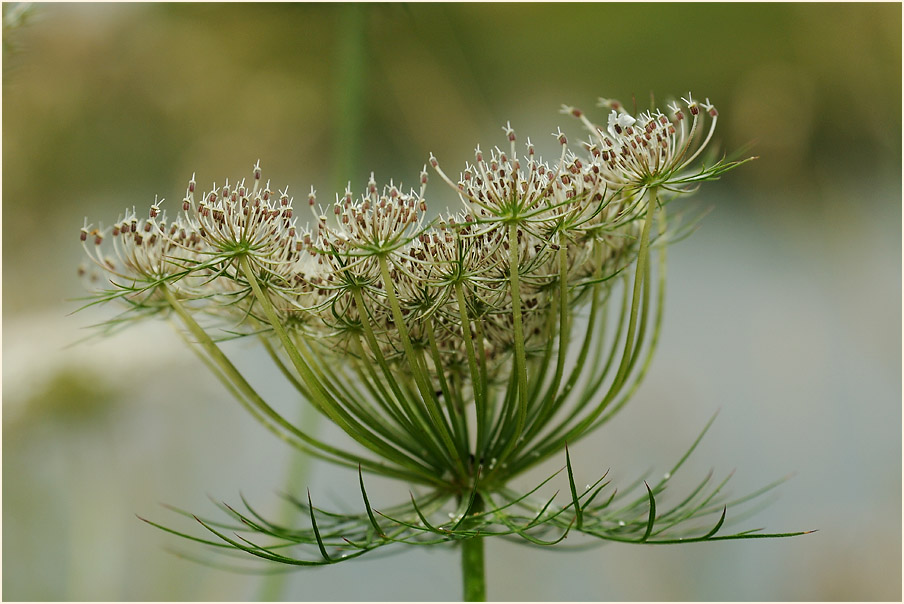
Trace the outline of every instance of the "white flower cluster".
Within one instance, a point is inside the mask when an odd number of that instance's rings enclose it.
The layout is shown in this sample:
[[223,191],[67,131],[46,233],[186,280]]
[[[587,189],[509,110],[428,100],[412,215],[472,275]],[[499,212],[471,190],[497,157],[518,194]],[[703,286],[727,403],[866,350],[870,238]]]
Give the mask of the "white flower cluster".
[[[517,152],[515,131],[506,125],[507,149],[478,150],[454,183],[431,154],[429,164],[459,195],[462,209],[428,220],[426,198],[427,171],[421,172],[418,191],[391,184],[380,189],[372,177],[358,198],[349,189],[330,207],[318,206],[313,189],[306,200],[314,215],[314,229],[298,227],[291,196],[262,183],[260,166],[255,164],[251,184],[216,185],[198,197],[193,176],[176,219],[169,221],[157,201],[142,219],[132,210],[108,229],[82,228],[81,239],[94,263],[106,272],[115,289],[140,308],[159,301],[158,288],[166,287],[195,310],[259,334],[269,323],[239,262],[248,261],[283,325],[293,336],[328,344],[323,349],[406,368],[405,352],[412,348],[439,354],[445,371],[460,367],[465,383],[469,344],[495,374],[513,348],[516,319],[527,343],[550,330],[557,307],[576,304],[588,283],[599,283],[631,263],[638,251],[642,220],[650,210],[646,189],[677,190],[681,175],[709,141],[717,117],[713,106],[687,99],[690,121],[675,104],[670,118],[658,110],[631,116],[615,102],[605,128],[592,124],[580,110],[565,107],[592,132],[579,157],[569,147],[564,133],[556,132],[562,154],[552,164],[537,157],[529,139],[523,156]],[[702,137],[700,105],[711,116],[709,132]]]

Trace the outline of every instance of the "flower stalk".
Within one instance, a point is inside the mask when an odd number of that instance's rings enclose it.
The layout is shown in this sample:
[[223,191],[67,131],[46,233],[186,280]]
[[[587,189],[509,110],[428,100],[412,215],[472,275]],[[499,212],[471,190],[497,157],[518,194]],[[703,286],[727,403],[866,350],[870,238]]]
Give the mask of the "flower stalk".
[[484,550],[484,538],[478,536],[462,541],[463,602],[487,602]]

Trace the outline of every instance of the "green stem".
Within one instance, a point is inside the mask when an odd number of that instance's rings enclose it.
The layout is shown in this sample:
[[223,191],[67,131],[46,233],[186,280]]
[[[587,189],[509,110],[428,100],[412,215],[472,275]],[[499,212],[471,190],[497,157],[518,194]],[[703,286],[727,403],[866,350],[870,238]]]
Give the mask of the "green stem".
[[484,537],[473,537],[462,542],[463,597],[463,601],[472,602],[486,602],[486,584],[484,562]]
[[[564,443],[573,442],[589,431],[591,426],[596,426],[601,414],[606,410],[611,402],[622,390],[638,356],[645,332],[649,290],[649,261],[650,233],[658,202],[658,189],[654,187],[648,190],[647,205],[640,240],[640,244],[634,278],[624,351],[614,380],[605,396],[593,411],[564,434],[560,434],[566,426],[591,399],[586,397],[574,408],[569,416],[550,434],[544,438],[545,445],[534,449],[529,463],[518,470],[519,471],[542,460],[553,451],[559,451]],[[616,334],[609,360],[594,386],[588,390],[591,397],[607,372],[620,336]],[[640,328],[638,333],[637,326],[639,310],[642,305],[645,309],[640,318]],[[661,317],[661,307],[657,312],[658,321]],[[627,400],[627,396],[618,404],[623,405]],[[642,371],[641,378],[646,369],[649,358]],[[635,381],[634,387],[639,386],[639,381]],[[664,211],[660,219],[665,220]],[[638,342],[634,342],[636,332]],[[624,292],[627,300],[628,290]],[[618,321],[620,326],[623,318]]]
[[[558,254],[559,268],[559,300],[558,304],[559,318],[558,351],[555,375],[539,405],[536,413],[532,413],[530,426],[525,436],[525,441],[529,442],[546,424],[548,419],[556,410],[556,404],[559,400],[559,387],[563,378],[566,358],[569,346],[570,334],[569,320],[570,316],[569,294],[567,276],[568,267],[567,256],[567,240],[562,236]],[[537,384],[538,390],[542,382]]]
[[[484,550],[484,537],[476,536],[462,541],[463,602],[486,602],[486,584]],[[481,512],[483,505],[481,497],[478,493],[475,498],[471,507],[467,513],[471,514]]]
[[[410,420],[410,424],[416,431],[411,434],[437,455],[437,459],[442,459],[442,454],[434,440],[430,435],[430,422],[424,411],[418,406],[411,403],[408,396],[402,392],[399,380],[395,377],[381,351],[369,319],[369,315],[359,288],[355,288],[351,290],[360,318],[364,336],[372,353],[397,401],[402,413]],[[392,401],[387,397],[386,401],[389,405]]]
[[[375,463],[355,455],[347,453],[321,442],[295,427],[266,403],[199,324],[193,318],[166,286],[160,288],[172,308],[181,319],[195,339],[198,346],[206,352],[209,359],[199,354],[208,367],[247,410],[268,429],[281,438],[288,441],[305,452],[328,461],[353,467],[357,464],[372,468],[376,467],[384,468],[383,464]],[[279,430],[277,426],[296,438],[290,440],[287,435]],[[327,455],[332,455],[347,461],[338,461]],[[406,473],[398,477],[409,475]]]
[[255,298],[263,310],[267,320],[280,341],[291,362],[309,390],[311,397],[310,402],[346,431],[354,436],[353,431],[343,419],[337,414],[336,406],[326,397],[325,390],[308,365],[303,359],[299,350],[291,340],[269,298],[264,292],[259,283],[250,260],[245,256],[239,256],[238,261],[239,266],[252,289]]
[[243,256],[238,259],[239,265],[253,291],[255,298],[262,308],[269,324],[276,334],[293,365],[312,395],[310,402],[325,414],[345,432],[359,443],[384,458],[423,476],[429,482],[438,482],[430,468],[400,452],[390,443],[379,438],[365,426],[357,422],[336,403],[301,354],[309,352],[305,347],[297,348],[289,336],[268,296],[263,290],[255,275],[253,267],[247,257]]
[[382,278],[396,327],[416,385],[421,394],[424,404],[437,432],[440,436],[453,464],[462,476],[467,475],[458,451],[453,441],[450,428],[446,421],[430,383],[429,378],[416,362],[417,356],[412,345],[398,299],[395,293],[389,266],[385,256],[381,254],[378,258]]
[[512,222],[509,226],[510,260],[510,278],[513,314],[513,323],[516,369],[518,377],[519,401],[516,433],[512,442],[516,444],[524,429],[527,413],[527,388],[526,359],[522,319],[520,293],[520,248],[518,236],[518,222]]
[[[497,472],[503,467],[503,463],[518,446],[525,427],[528,407],[526,357],[521,306],[520,285],[520,248],[518,236],[518,221],[511,221],[509,225],[508,239],[509,245],[509,277],[512,301],[513,332],[514,348],[514,361],[513,374],[517,379],[517,401],[512,401],[514,414],[514,432],[506,436],[507,444],[503,450],[498,456],[498,464],[486,477],[487,483],[491,482]],[[506,415],[507,410],[503,409],[502,418]]]
[[[486,412],[485,384],[483,380],[483,375],[479,370],[474,346],[471,335],[471,325],[466,304],[462,283],[459,281],[455,283],[456,300],[458,304],[463,334],[471,378],[475,402],[476,422],[476,449],[478,456],[483,452],[486,438],[486,429],[488,424]],[[478,344],[483,345],[481,340]]]
[[627,378],[627,374],[631,364],[637,317],[639,309],[639,303],[644,282],[647,260],[651,227],[658,198],[657,188],[653,187],[648,192],[648,201],[642,229],[639,251],[637,260],[628,328],[625,344],[625,351],[614,383],[620,386],[621,382]]

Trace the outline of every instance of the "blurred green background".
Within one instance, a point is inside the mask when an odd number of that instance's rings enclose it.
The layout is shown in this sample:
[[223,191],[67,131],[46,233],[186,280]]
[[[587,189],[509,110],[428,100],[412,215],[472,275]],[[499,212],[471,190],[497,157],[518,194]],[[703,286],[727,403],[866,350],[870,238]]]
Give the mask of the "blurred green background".
[[[355,476],[314,462],[307,470],[236,405],[164,324],[141,325],[110,339],[77,343],[89,324],[112,316],[112,307],[67,316],[84,290],[76,273],[82,254],[77,235],[83,219],[110,224],[126,207],[146,207],[159,194],[173,212],[193,171],[200,186],[248,176],[259,158],[266,177],[301,198],[312,184],[326,202],[350,180],[357,192],[370,174],[411,184],[432,150],[452,174],[481,146],[502,145],[505,121],[551,156],[558,124],[576,140],[581,129],[557,110],[562,102],[592,111],[599,95],[646,107],[652,92],[660,102],[687,93],[710,98],[721,110],[717,144],[730,151],[751,143],[759,160],[702,189],[695,203],[713,207],[696,235],[672,248],[665,330],[649,379],[620,417],[573,451],[578,479],[589,481],[610,466],[615,485],[626,485],[646,470],[665,471],[718,408],[720,416],[679,483],[687,488],[712,467],[720,476],[737,469],[731,490],[739,495],[795,471],[773,504],[745,523],[777,531],[819,528],[819,533],[791,540],[708,544],[663,548],[609,545],[579,553],[532,549],[500,541],[488,543],[489,598],[515,600],[901,600],[901,8],[899,4],[403,4],[73,4],[3,5],[3,596],[8,600],[238,600],[272,597],[296,600],[453,600],[460,597],[458,557],[454,549],[420,550],[272,578],[227,573],[181,559],[167,550],[203,553],[138,521],[135,514],[178,525],[158,501],[214,516],[210,497],[235,503],[241,490],[264,511],[281,514],[277,495],[291,474],[325,506],[359,501]],[[229,349],[247,364],[266,393],[301,418],[290,393],[250,347]],[[405,486],[375,481],[375,507],[408,497]],[[434,209],[455,201],[436,179],[428,190]]]

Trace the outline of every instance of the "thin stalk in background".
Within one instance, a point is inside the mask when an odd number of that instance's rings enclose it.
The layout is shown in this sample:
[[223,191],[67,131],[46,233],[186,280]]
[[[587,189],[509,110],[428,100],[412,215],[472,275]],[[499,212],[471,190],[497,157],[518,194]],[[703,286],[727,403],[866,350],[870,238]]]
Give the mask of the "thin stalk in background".
[[365,53],[366,39],[366,7],[356,3],[342,4],[339,17],[339,25],[336,37],[338,45],[337,67],[338,73],[336,80],[338,88],[336,92],[337,108],[335,115],[336,144],[333,164],[334,168],[333,181],[337,190],[341,191],[345,187],[350,175],[356,175],[360,162],[361,136],[363,117],[363,95],[366,57]]
[[[311,457],[290,449],[288,466],[284,483],[284,491],[289,494],[300,492],[309,478],[311,467]],[[276,573],[262,577],[259,587],[257,601],[278,601],[283,600],[290,573]],[[301,509],[289,499],[283,499],[281,504],[278,518],[284,526],[290,526],[296,523]],[[308,427],[310,431],[317,433],[320,414],[309,404],[303,404],[299,424]]]
[[[362,111],[362,96],[365,61],[365,7],[355,3],[342,5],[339,16],[339,40],[337,88],[336,95],[338,109],[336,122],[337,142],[334,152],[334,170],[333,181],[339,190],[344,184],[344,179],[351,174],[355,174],[360,162]],[[309,457],[291,451],[285,482],[285,492],[290,493],[298,492],[309,477],[311,466]],[[264,576],[259,584],[258,601],[279,601],[284,597],[289,575],[285,573]],[[299,508],[287,499],[281,506],[280,518],[284,526],[291,526],[299,515]],[[320,415],[308,404],[304,404],[300,423],[316,433]]]

